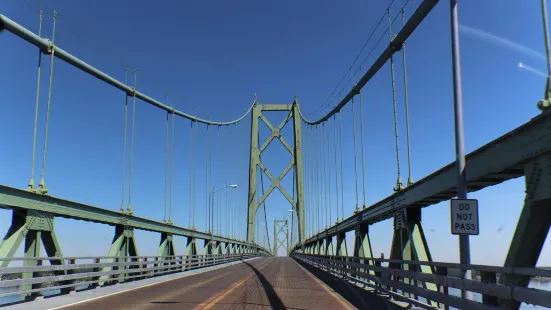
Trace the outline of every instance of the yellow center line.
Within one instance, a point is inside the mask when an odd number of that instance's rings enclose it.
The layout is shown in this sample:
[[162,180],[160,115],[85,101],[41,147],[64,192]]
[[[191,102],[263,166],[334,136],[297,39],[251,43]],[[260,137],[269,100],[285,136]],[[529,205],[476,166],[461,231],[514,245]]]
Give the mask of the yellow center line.
[[[193,310],[206,310],[210,309],[226,296],[227,296],[253,276],[257,273],[253,273],[248,276],[240,281],[231,286],[225,290],[214,296],[202,303],[193,308]],[[258,271],[265,268],[269,263],[272,259],[269,259],[263,264],[259,267],[258,266]]]

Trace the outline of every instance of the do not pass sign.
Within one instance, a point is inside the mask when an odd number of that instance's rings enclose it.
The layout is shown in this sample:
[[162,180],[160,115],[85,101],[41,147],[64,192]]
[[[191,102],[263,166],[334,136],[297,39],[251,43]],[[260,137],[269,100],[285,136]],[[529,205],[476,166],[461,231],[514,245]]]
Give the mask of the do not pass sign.
[[451,199],[451,233],[455,235],[479,235],[478,203],[479,202],[475,199]]

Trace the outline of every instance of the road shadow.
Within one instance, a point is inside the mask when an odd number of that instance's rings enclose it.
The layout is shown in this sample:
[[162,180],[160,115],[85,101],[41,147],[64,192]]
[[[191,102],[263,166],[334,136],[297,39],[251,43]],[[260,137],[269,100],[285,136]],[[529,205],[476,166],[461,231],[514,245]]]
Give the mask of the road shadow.
[[261,272],[260,272],[253,266],[247,262],[245,261],[241,261],[253,270],[257,277],[260,281],[267,296],[269,300],[271,308],[279,310],[280,309],[286,309],[286,308],[282,301],[277,294],[273,287],[267,280]]
[[358,309],[375,310],[383,309],[396,310],[403,310],[404,308],[391,302],[387,299],[367,291],[331,274],[299,260],[293,258],[293,260],[310,272],[318,279],[324,283]]

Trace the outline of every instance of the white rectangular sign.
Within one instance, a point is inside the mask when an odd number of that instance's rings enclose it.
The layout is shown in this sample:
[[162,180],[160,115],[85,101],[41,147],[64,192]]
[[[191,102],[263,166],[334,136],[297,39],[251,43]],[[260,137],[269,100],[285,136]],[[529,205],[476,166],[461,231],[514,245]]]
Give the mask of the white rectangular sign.
[[478,203],[479,202],[475,199],[451,199],[451,233],[457,235],[479,235]]

